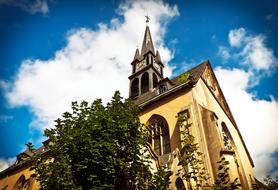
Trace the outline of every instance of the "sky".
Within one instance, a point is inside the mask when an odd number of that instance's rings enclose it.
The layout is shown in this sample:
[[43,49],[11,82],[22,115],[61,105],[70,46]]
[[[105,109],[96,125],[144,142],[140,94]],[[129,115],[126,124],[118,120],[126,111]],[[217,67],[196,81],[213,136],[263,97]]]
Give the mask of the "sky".
[[278,6],[275,0],[215,1],[195,0],[175,1],[171,0],[159,1],[107,1],[33,0],[0,0],[0,149],[0,171],[14,163],[17,154],[25,150],[25,144],[30,141],[38,148],[44,140],[43,129],[54,127],[54,120],[60,117],[62,113],[70,109],[71,102],[85,100],[91,102],[97,98],[102,98],[104,102],[109,101],[115,91],[119,89],[123,96],[127,97],[129,84],[128,77],[131,73],[131,63],[136,47],[141,47],[145,28],[145,14],[151,18],[149,25],[155,46],[160,52],[162,60],[166,66],[165,73],[170,78],[178,75],[206,60],[210,61],[250,153],[254,161],[256,175],[260,179],[267,175],[278,175],[278,74],[277,70],[278,62]]

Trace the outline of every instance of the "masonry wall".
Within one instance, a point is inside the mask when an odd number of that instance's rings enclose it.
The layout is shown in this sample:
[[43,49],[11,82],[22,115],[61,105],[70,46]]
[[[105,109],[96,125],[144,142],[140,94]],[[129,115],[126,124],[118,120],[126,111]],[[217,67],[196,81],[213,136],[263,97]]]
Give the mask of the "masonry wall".
[[30,168],[30,166],[28,165],[24,167],[22,167],[14,171],[8,173],[7,175],[0,178],[0,189],[11,190],[18,189],[17,187],[19,184],[20,179],[24,179],[23,184],[24,188],[21,189],[30,190],[38,190],[39,188],[39,182],[34,179],[36,178],[32,175],[34,172],[29,170]]
[[[201,79],[192,90],[184,90],[173,94],[143,109],[139,115],[140,121],[146,124],[153,114],[157,114],[165,118],[168,124],[171,142],[171,151],[175,153],[175,150],[180,148],[180,137],[179,130],[177,126],[177,114],[185,110],[190,110],[190,117],[192,124],[192,132],[197,142],[200,146],[200,150],[204,153],[203,158],[207,170],[211,178],[211,183],[213,183],[216,177],[216,166],[215,162],[220,154],[221,150],[223,147],[223,143],[221,143],[221,136],[218,127],[224,121],[234,141],[236,148],[236,155],[238,158],[238,162],[239,168],[232,169],[231,176],[238,176],[241,178],[244,188],[242,189],[251,189],[251,184],[254,177],[253,168],[238,132],[233,124],[223,110],[203,80]],[[23,174],[27,182],[30,179],[33,172],[29,170],[28,165],[15,172],[11,172],[5,177],[0,179],[0,188],[14,189],[14,185]],[[172,161],[171,159],[172,166],[171,170],[175,173],[171,177],[171,182],[170,189],[176,190],[175,183],[178,177],[175,175],[180,168],[178,165],[178,156],[176,155]],[[30,187],[29,190],[33,189],[35,190],[39,188],[39,184],[35,180]],[[233,159],[232,155],[227,155],[226,157],[232,164],[234,168],[236,167],[236,163],[232,163]],[[215,120],[211,117],[215,112]],[[154,161],[153,166],[157,165]],[[187,187],[188,183],[184,182]]]
[[[242,182],[246,189],[251,189],[252,185],[252,183],[254,180],[254,172],[253,167],[251,161],[248,156],[247,152],[243,144],[243,142],[240,136],[239,132],[229,118],[225,113],[220,105],[217,101],[208,87],[203,80],[199,80],[195,87],[193,88],[192,92],[197,104],[201,106],[198,107],[200,113],[201,112],[205,109],[209,110],[214,112],[218,118],[216,121],[217,126],[221,126],[221,124],[223,121],[226,125],[230,133],[235,144],[236,149],[236,153],[238,157],[239,172],[243,181]],[[202,122],[203,127],[206,132],[209,129],[205,129],[204,122]],[[211,146],[208,146],[208,149],[214,146],[215,144]],[[249,126],[245,126],[243,127],[247,127]]]
[[[161,116],[165,118],[167,122],[169,127],[169,131],[171,142],[171,151],[173,154],[177,154],[175,150],[181,148],[181,142],[179,130],[177,126],[177,114],[183,111],[188,110],[192,111],[191,115],[193,115],[193,99],[192,92],[190,91],[183,91],[178,93],[170,95],[169,97],[165,98],[150,106],[143,109],[143,110],[139,115],[140,120],[141,122],[146,124],[151,117],[156,114]],[[178,164],[178,156],[174,155],[173,160],[169,161],[172,163],[171,171],[172,169],[173,175],[171,176],[171,180],[170,189],[171,189],[175,190],[176,188],[175,183],[178,177],[176,174],[177,174],[179,169],[181,169],[181,168]],[[185,186],[186,186],[188,190],[188,184],[184,181]],[[197,122],[193,122],[193,126],[194,125]],[[196,128],[194,126],[192,128]]]
[[[177,114],[182,111],[189,110],[190,112],[192,123],[192,133],[195,137],[196,141],[200,146],[200,150],[204,153],[203,160],[208,173],[211,177],[210,182],[214,183],[217,173],[217,162],[222,154],[230,163],[230,176],[234,179],[238,176],[243,189],[251,189],[254,181],[254,174],[253,167],[246,150],[240,137],[239,132],[224,111],[208,87],[202,79],[200,79],[192,90],[180,92],[163,99],[152,105],[143,109],[139,116],[142,123],[147,123],[153,114],[158,114],[165,118],[168,123],[171,142],[171,151],[173,151],[177,148],[180,148],[180,139],[179,130],[176,125],[177,123]],[[236,148],[234,152],[225,152],[220,127],[222,122],[225,123],[232,137]],[[176,188],[174,186],[176,178],[172,178],[171,190]],[[172,166],[175,173],[179,169],[175,166]]]

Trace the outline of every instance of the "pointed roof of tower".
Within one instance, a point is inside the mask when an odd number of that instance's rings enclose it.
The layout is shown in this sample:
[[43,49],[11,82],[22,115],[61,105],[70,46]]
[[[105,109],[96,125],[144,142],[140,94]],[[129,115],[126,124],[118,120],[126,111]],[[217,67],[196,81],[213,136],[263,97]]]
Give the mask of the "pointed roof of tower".
[[163,66],[163,63],[162,63],[159,51],[157,49],[155,58],[156,62],[161,63]]
[[143,55],[149,51],[152,51],[153,54],[155,54],[154,48],[152,40],[150,31],[149,26],[146,26],[145,33],[142,46],[141,53]]
[[138,60],[139,60],[140,55],[139,50],[138,48],[137,48],[135,53],[133,61]]

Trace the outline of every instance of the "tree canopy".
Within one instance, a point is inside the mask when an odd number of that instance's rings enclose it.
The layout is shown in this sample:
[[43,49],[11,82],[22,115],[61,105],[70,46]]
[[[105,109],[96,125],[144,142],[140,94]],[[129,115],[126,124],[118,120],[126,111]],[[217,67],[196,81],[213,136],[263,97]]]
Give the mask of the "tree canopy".
[[[84,101],[78,105],[77,101],[72,103],[72,112],[65,112],[61,118],[57,119],[55,128],[45,130],[45,134],[51,141],[47,151],[42,154],[38,154],[35,159],[35,168],[42,189],[47,189],[51,190],[60,189],[164,189],[170,184],[161,181],[159,173],[151,174],[148,159],[146,152],[146,134],[144,130],[144,126],[140,123],[138,116],[139,108],[128,99],[124,100],[117,91],[111,101],[105,107],[100,99],[96,100],[90,105]],[[157,180],[161,182],[157,184]]]

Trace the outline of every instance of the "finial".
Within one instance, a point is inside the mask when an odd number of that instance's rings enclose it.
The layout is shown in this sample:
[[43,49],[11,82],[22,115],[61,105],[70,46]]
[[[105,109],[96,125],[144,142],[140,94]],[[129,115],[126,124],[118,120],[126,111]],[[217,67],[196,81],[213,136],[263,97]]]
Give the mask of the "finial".
[[148,24],[150,20],[149,16],[148,15],[144,16],[146,17],[146,23]]

